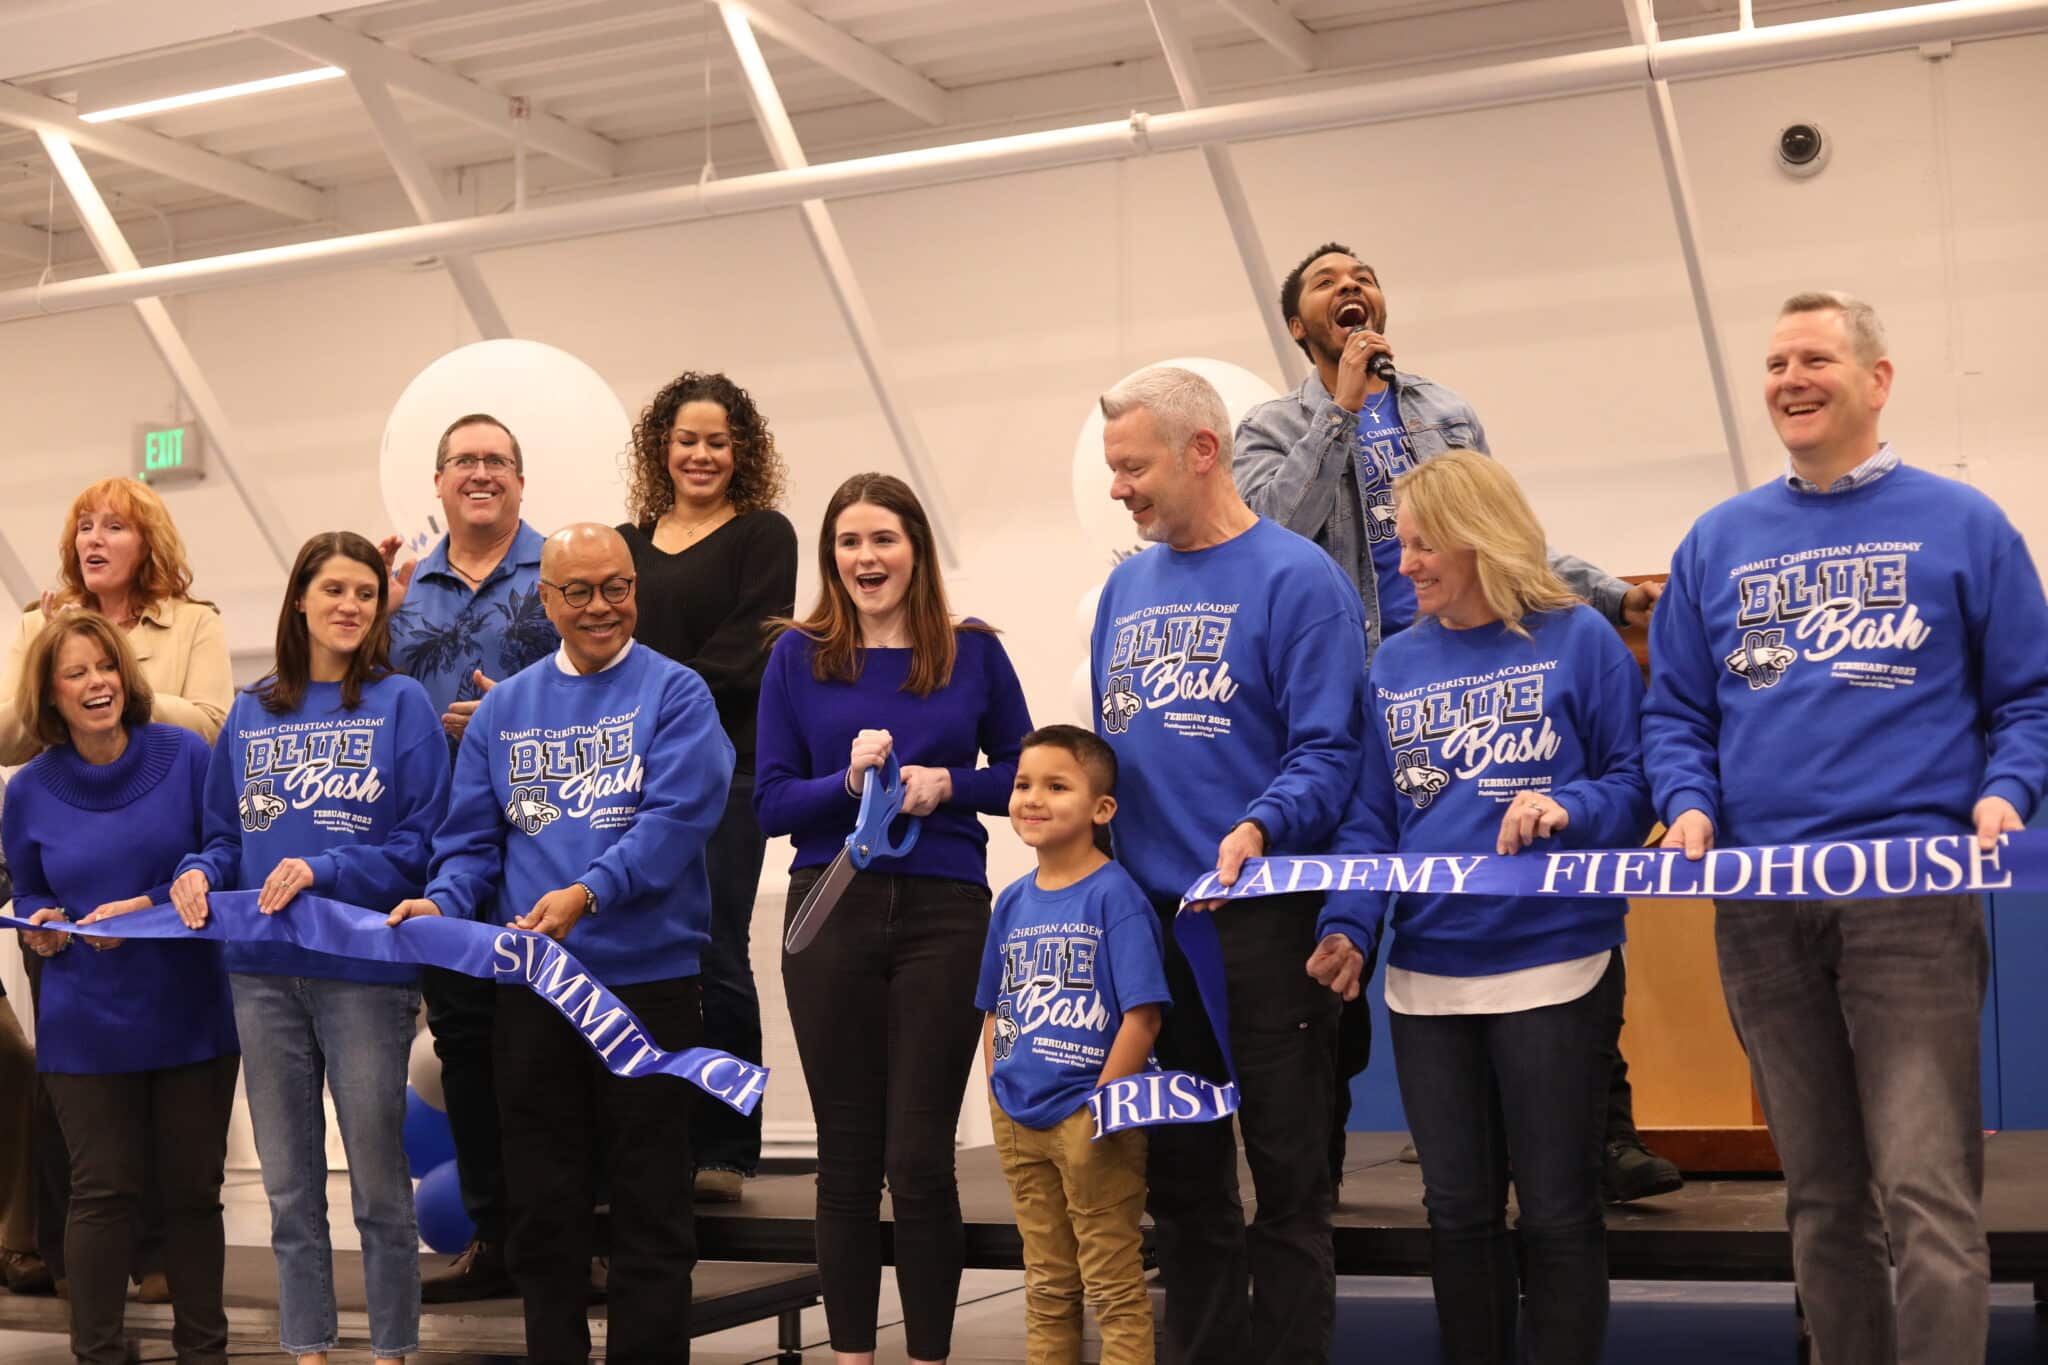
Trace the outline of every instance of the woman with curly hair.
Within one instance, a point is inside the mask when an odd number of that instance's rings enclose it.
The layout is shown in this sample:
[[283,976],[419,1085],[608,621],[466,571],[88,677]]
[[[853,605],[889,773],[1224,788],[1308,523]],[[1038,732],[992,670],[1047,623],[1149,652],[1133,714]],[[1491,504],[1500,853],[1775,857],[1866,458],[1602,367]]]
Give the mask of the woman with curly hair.
[[[638,418],[627,457],[631,521],[619,527],[634,558],[640,608],[636,639],[696,671],[710,687],[737,758],[724,816],[704,850],[712,897],[711,937],[702,961],[705,1044],[758,1063],[762,1055],[760,1009],[749,957],[749,930],[766,843],[752,808],[757,703],[767,654],[764,623],[793,614],[798,552],[794,528],[778,510],[787,475],[769,428],[749,394],[723,374],[686,372],[659,391]],[[735,1200],[760,1161],[762,1115],[741,1116],[720,1102],[698,1103],[691,1123],[697,1198],[721,1202]]]

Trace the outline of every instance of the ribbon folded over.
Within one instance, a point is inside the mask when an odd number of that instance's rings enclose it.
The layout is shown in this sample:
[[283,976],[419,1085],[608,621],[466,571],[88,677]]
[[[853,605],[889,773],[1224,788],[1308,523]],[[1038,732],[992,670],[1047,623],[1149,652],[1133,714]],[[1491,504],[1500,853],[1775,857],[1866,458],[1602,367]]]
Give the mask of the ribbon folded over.
[[[517,981],[554,1005],[614,1075],[625,1077],[665,1075],[684,1079],[742,1114],[752,1114],[766,1087],[768,1069],[716,1049],[701,1046],[673,1052],[657,1046],[637,1016],[560,944],[538,933],[464,920],[430,916],[411,919],[392,929],[382,913],[315,895],[301,894],[282,912],[268,916],[257,911],[257,891],[210,893],[208,925],[189,930],[168,904],[84,927],[68,922],[54,922],[33,928],[123,939],[189,939],[284,944],[341,958],[438,967],[473,977]],[[26,921],[0,917],[0,927],[30,929]]]
[[1222,887],[1215,872],[1206,873],[1189,887],[1181,902],[1242,899],[1306,892],[1402,892],[1502,896],[1757,899],[1837,899],[1923,896],[2008,890],[2048,890],[2048,830],[2002,834],[1994,848],[1983,851],[1972,833],[1961,833],[1713,849],[1694,862],[1677,849],[1574,850],[1510,855],[1386,853],[1249,858],[1234,885]]
[[1173,933],[1192,969],[1204,1011],[1210,1021],[1230,1080],[1224,1084],[1188,1072],[1152,1070],[1121,1078],[1093,1091],[1086,1102],[1095,1123],[1094,1139],[1130,1128],[1214,1121],[1238,1112],[1240,1097],[1229,1041],[1229,1013],[1223,966],[1212,916],[1184,911],[1176,915]]

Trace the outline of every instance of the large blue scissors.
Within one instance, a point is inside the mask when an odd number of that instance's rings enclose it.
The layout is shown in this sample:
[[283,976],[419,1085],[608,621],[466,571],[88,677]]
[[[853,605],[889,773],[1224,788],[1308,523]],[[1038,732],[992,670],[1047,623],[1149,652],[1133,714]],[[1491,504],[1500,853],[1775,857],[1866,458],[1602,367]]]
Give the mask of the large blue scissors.
[[842,848],[796,910],[785,937],[785,952],[800,953],[814,940],[856,873],[867,868],[878,857],[901,857],[913,849],[921,831],[921,819],[908,816],[901,843],[889,843],[890,825],[901,815],[904,793],[897,759],[892,751],[879,766],[865,770],[857,823]]

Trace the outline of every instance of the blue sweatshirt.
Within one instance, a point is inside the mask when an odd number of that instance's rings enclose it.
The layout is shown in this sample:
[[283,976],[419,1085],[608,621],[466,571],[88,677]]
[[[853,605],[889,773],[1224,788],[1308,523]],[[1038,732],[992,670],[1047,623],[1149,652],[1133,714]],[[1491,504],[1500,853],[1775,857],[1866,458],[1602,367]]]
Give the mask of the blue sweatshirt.
[[1171,1003],[1165,975],[1161,924],[1144,894],[1120,865],[1108,863],[1073,885],[1052,892],[1038,887],[1036,872],[1016,880],[1001,893],[994,906],[975,999],[976,1009],[996,1015],[992,1087],[1005,1115],[1027,1128],[1051,1129],[1079,1109],[1096,1086],[1126,1012],[1141,1005]]
[[1644,714],[1644,748],[1657,808],[1668,822],[1690,809],[1708,814],[1723,846],[1936,833],[1966,827],[1981,796],[2002,796],[2028,819],[2048,784],[2048,602],[2024,541],[1996,505],[1974,489],[1911,467],[1901,467],[1860,488],[1829,494],[1797,493],[1782,478],[1731,499],[1702,515],[1675,553],[1668,585],[1651,621],[1652,683]]
[[913,656],[909,649],[866,649],[859,678],[853,682],[819,682],[812,673],[813,642],[799,631],[787,631],[774,643],[763,679],[758,713],[754,807],[765,833],[789,835],[796,849],[791,869],[825,865],[837,855],[857,820],[859,799],[848,794],[846,779],[851,743],[861,729],[888,729],[899,764],[948,768],[953,796],[924,819],[918,844],[903,858],[876,858],[867,870],[879,874],[933,876],[986,885],[986,833],[976,813],[1006,814],[1022,739],[1033,729],[1020,684],[996,635],[985,631],[958,629],[956,663],[948,684],[923,698],[903,689]]
[[[1429,619],[1386,641],[1372,663],[1371,684],[1375,765],[1392,780],[1376,788],[1401,852],[1493,854],[1507,806],[1520,791],[1531,790],[1553,799],[1570,814],[1566,829],[1529,850],[1634,847],[1651,826],[1648,788],[1641,763],[1638,722],[1644,687],[1640,669],[1613,627],[1588,606],[1576,605],[1525,617],[1526,640],[1499,623],[1455,631]],[[1448,976],[1491,975],[1583,957],[1623,942],[1627,903],[1617,899],[1546,897],[1501,898],[1401,892],[1394,896],[1395,941],[1389,962],[1404,969]]]
[[1363,740],[1359,723],[1365,672],[1361,598],[1321,548],[1263,518],[1249,529],[1220,545],[1185,553],[1154,545],[1113,569],[1100,598],[1090,650],[1097,728],[1119,758],[1118,815],[1113,827],[1118,858],[1152,900],[1164,906],[1215,865],[1218,844],[1233,826],[1250,817],[1265,824],[1270,854],[1325,854],[1359,786]]
[[[109,765],[89,765],[67,744],[48,749],[19,771],[10,784],[0,831],[15,882],[15,915],[25,920],[41,909],[58,906],[75,922],[107,903],[143,895],[160,904],[181,857],[199,842],[208,745],[189,730],[152,722],[135,728],[121,757]],[[104,1074],[172,1068],[238,1052],[229,984],[219,943],[134,940],[102,952],[77,941],[45,961],[37,1033],[38,1070],[68,1074]],[[119,919],[108,923],[109,936],[117,936]]]
[[710,895],[702,848],[721,818],[735,759],[708,688],[695,673],[646,647],[634,645],[610,668],[583,676],[565,673],[551,655],[485,693],[459,748],[446,817],[435,837],[431,878],[424,893],[446,915],[505,923],[524,915],[546,894],[580,882],[596,896],[598,913],[578,920],[563,946],[610,987],[694,976],[709,932]]
[[[445,806],[449,773],[438,716],[422,685],[397,673],[364,685],[357,709],[343,710],[339,683],[310,683],[297,710],[273,715],[252,690],[236,696],[206,772],[205,849],[184,859],[177,871],[200,868],[215,891],[256,890],[284,858],[303,858],[313,873],[312,892],[355,905],[380,918],[400,901],[419,895],[426,878],[432,834]],[[417,968],[334,956],[280,944],[231,943],[225,947],[229,971],[400,985],[417,980]]]

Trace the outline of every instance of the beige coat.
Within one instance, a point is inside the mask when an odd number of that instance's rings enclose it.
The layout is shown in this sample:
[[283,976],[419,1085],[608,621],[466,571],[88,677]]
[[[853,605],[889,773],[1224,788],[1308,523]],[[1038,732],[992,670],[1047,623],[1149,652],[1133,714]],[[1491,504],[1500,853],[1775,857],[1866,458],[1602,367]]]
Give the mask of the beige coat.
[[[233,696],[232,670],[224,632],[218,612],[211,607],[180,599],[154,603],[126,636],[154,696],[151,719],[189,729],[211,743],[218,737]],[[0,765],[19,765],[34,757],[42,748],[13,705],[22,667],[29,646],[45,623],[40,608],[28,611],[9,650],[0,679]]]

